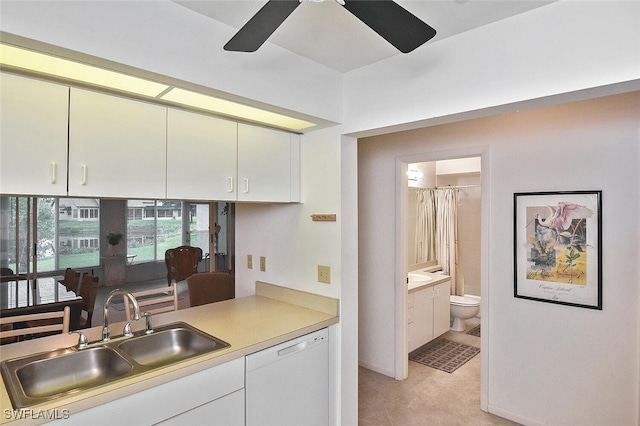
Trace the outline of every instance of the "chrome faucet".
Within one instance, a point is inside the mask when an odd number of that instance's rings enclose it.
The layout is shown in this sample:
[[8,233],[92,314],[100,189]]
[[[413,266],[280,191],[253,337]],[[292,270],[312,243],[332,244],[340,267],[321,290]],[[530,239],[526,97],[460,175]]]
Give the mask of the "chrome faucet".
[[[108,309],[112,298],[117,295],[121,295],[128,298],[133,305],[134,309],[134,315],[133,320],[140,320],[140,311],[138,303],[134,296],[126,290],[122,289],[115,289],[110,293],[105,301],[104,306],[103,313],[104,323],[103,321],[102,340],[103,342],[107,342],[110,340],[110,336],[108,316]],[[133,335],[131,331],[130,324],[131,320],[124,326],[123,334],[125,337],[129,337]]]

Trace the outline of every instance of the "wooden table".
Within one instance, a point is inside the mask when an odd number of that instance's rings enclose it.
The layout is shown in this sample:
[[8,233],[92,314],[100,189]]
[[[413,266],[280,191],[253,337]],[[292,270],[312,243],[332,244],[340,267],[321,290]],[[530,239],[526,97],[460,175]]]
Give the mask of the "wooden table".
[[3,317],[62,310],[66,306],[70,306],[70,330],[75,330],[79,328],[79,321],[82,308],[82,297],[67,289],[56,279],[61,277],[46,277],[33,280],[22,279],[0,283],[0,316]]

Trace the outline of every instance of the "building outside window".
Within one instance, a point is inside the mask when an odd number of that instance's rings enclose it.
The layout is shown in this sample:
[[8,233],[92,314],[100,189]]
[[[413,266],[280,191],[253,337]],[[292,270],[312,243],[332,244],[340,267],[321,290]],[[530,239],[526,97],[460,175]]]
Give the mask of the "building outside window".
[[168,249],[182,245],[182,202],[170,200],[128,200],[127,205],[127,255],[135,255],[135,263],[159,260],[164,260],[164,252]]

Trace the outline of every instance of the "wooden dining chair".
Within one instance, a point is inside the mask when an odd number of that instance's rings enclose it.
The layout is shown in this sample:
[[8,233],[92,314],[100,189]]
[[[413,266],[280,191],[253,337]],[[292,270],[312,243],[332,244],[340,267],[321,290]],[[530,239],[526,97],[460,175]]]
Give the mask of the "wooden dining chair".
[[65,271],[64,279],[60,281],[69,291],[73,291],[74,293],[78,293],[78,288],[80,281],[80,273],[74,269],[68,268]]
[[176,282],[181,281],[198,272],[198,264],[202,259],[203,253],[201,248],[190,246],[181,246],[176,248],[165,250],[165,262],[167,270],[167,280],[169,286],[172,282],[174,279]]
[[187,279],[187,283],[189,292],[190,306],[192,307],[235,298],[235,278],[226,272],[205,272],[192,275]]
[[[139,305],[141,316],[144,312],[148,312],[152,315],[165,312],[176,311],[178,310],[178,298],[177,285],[174,281],[170,288],[165,287],[161,287],[135,292],[132,293]],[[125,310],[127,321],[131,321],[133,317],[132,308],[131,304],[128,298],[124,298]]]
[[70,308],[66,305],[63,310],[56,311],[12,316],[0,318],[0,341],[3,343],[9,343],[12,339],[17,340],[21,337],[31,335],[35,336],[41,334],[46,333],[50,334],[54,332],[68,333],[70,321]]
[[1,267],[0,270],[0,276],[12,276],[14,275],[14,271],[10,268],[5,267]]
[[99,278],[89,274],[84,274],[82,277],[79,292],[82,299],[82,307],[79,320],[79,324],[80,328],[90,328],[92,325],[92,318],[95,306],[95,303],[99,286]]

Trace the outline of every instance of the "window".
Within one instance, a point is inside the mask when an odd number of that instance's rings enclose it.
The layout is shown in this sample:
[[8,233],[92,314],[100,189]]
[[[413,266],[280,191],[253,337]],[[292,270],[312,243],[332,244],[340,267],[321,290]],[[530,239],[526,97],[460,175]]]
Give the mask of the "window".
[[81,208],[79,209],[80,219],[97,219],[99,218],[98,213],[99,210],[96,208]]
[[129,200],[127,204],[127,255],[136,255],[135,263],[159,260],[164,260],[164,252],[168,249],[182,245],[182,201]]
[[[99,265],[99,200],[89,199],[19,197],[1,197],[3,233],[0,239],[6,258],[0,259],[1,263],[18,273],[34,272],[33,253],[35,247],[36,265],[38,273],[62,270],[68,267],[90,267]],[[34,230],[34,215],[36,225]]]
[[[233,205],[226,203],[194,203],[170,200],[103,200],[95,199],[18,197],[0,196],[0,266],[9,268],[18,273],[34,272],[33,251],[35,246],[37,261],[35,265],[38,274],[45,273],[58,274],[66,268],[88,268],[101,267],[101,248],[106,251],[106,242],[102,241],[108,231],[118,230],[124,234],[121,224],[126,221],[126,249],[128,255],[136,255],[134,263],[164,261],[164,253],[167,249],[186,244],[202,248],[205,257],[215,249],[216,270],[229,270],[231,266],[234,235],[232,231],[234,218]],[[210,263],[207,259],[200,270],[207,271]],[[212,236],[208,230],[215,227]]]

